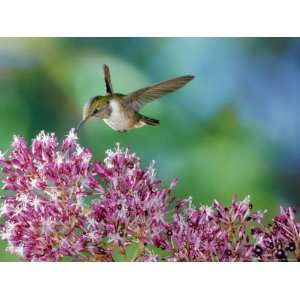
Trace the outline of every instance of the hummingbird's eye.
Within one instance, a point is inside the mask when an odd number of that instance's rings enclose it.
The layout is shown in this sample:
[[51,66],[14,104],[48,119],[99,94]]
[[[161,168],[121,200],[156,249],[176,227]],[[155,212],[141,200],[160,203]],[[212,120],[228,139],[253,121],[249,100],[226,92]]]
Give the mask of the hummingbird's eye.
[[98,113],[100,111],[97,107],[96,109],[94,109],[93,113],[94,115]]

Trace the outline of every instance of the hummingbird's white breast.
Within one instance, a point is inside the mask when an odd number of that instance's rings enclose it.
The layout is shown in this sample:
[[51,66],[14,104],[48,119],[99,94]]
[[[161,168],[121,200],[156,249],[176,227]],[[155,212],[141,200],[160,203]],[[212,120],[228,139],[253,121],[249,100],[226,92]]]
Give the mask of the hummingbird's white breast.
[[127,115],[124,109],[122,109],[121,104],[116,100],[112,99],[109,104],[111,108],[111,114],[109,118],[105,119],[103,119],[105,123],[113,129],[119,131],[126,130],[130,128],[132,128],[132,122],[128,116]]

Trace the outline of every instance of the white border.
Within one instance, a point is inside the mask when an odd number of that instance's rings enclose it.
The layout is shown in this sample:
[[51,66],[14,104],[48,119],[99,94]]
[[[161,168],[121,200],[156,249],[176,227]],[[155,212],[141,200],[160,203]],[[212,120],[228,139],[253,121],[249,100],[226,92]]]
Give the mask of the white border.
[[263,299],[297,299],[298,291],[299,266],[295,263],[153,263],[2,263],[0,276],[1,288],[1,299],[71,299],[138,299],[143,300],[152,299],[179,299],[183,300],[202,299],[228,299],[232,300]]
[[1,3],[0,18],[0,36],[7,36],[126,36],[267,36],[299,36],[300,32],[299,19],[299,1],[287,0],[283,1],[239,0],[212,0],[208,1],[194,0],[153,0],[149,1],[133,0],[101,0],[70,1],[54,0],[29,0],[23,1],[12,0]]
[[[118,299],[210,299],[295,299],[298,294],[298,283],[299,273],[297,263],[218,263],[176,264],[172,263],[152,264],[101,263],[97,264],[85,263],[44,264],[28,263],[0,263],[0,299]],[[0,18],[0,36],[7,36],[215,36],[300,36],[299,10],[297,1],[257,1],[237,1],[227,0],[215,1],[167,0],[135,1],[129,0],[117,1],[113,0],[99,1],[86,0],[81,2],[71,1],[35,1],[31,0],[21,1],[12,0],[1,3]]]

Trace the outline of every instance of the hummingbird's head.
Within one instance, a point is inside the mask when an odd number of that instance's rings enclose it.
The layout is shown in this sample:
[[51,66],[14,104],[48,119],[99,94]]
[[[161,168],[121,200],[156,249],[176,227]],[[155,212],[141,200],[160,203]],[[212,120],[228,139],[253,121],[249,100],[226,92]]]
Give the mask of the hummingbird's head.
[[103,119],[109,117],[109,101],[107,97],[105,96],[95,96],[90,99],[85,105],[83,109],[83,114],[82,119],[78,127],[76,128],[78,129],[87,121],[92,119],[99,118]]

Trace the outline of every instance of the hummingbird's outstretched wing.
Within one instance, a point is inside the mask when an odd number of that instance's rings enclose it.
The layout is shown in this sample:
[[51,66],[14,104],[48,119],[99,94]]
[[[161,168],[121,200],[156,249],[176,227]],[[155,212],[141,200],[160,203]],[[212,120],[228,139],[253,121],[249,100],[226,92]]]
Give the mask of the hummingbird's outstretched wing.
[[135,111],[139,111],[142,106],[154,100],[174,91],[180,88],[186,84],[194,78],[194,76],[188,75],[169,80],[147,87],[138,90],[129,94],[124,98],[131,106]]
[[106,88],[106,93],[109,94],[113,94],[113,89],[110,76],[110,71],[108,66],[104,64],[103,67],[104,76]]

